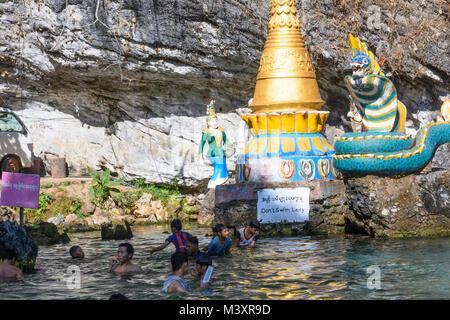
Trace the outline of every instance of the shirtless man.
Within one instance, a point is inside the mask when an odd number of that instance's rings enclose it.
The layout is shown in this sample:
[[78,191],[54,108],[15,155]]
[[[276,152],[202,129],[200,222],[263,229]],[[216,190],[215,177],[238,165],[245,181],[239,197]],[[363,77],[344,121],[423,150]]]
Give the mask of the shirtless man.
[[0,259],[2,260],[2,264],[0,264],[0,282],[7,282],[14,281],[23,280],[23,274],[21,270],[14,266],[17,258],[17,254],[14,251],[6,249],[0,249]]
[[255,247],[259,236],[259,232],[258,231],[260,227],[260,224],[258,220],[253,220],[248,223],[247,227],[239,229],[237,231],[235,235],[234,243],[236,247]]
[[117,257],[111,258],[110,263],[109,272],[119,273],[140,272],[142,271],[141,267],[137,265],[130,263],[134,253],[134,250],[131,244],[126,243],[119,244]]

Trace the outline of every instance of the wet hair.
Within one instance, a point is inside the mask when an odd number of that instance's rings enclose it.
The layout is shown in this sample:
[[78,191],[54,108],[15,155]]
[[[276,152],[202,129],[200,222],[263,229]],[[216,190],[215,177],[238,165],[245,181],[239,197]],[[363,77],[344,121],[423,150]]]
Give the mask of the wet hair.
[[198,245],[199,243],[198,238],[194,236],[193,236],[189,238],[188,237],[187,241],[193,244]]
[[128,243],[122,243],[118,245],[120,246],[118,247],[126,247],[127,251],[127,253],[133,255],[134,253],[134,249],[132,245]]
[[171,221],[171,228],[175,228],[178,232],[179,231],[182,229],[182,224],[180,220],[179,219],[175,219]]
[[130,300],[127,297],[119,293],[118,294],[114,294],[110,296],[109,300]]
[[251,220],[248,225],[250,227],[251,227],[259,229],[260,227],[260,222],[257,220]]
[[8,249],[4,248],[0,248],[0,259],[5,260],[9,260],[16,259],[17,261],[17,253],[13,250]]
[[72,246],[69,251],[70,254],[73,258],[74,256],[74,255],[77,249],[81,247],[77,245],[74,246]]
[[184,252],[176,252],[172,254],[171,259],[172,269],[174,272],[178,270],[182,267],[183,263],[188,262],[188,255]]
[[208,255],[202,255],[197,258],[196,263],[202,266],[211,266],[212,264],[212,258]]
[[214,227],[213,228],[213,232],[216,233],[221,232],[223,229],[228,228],[223,224],[218,224]]

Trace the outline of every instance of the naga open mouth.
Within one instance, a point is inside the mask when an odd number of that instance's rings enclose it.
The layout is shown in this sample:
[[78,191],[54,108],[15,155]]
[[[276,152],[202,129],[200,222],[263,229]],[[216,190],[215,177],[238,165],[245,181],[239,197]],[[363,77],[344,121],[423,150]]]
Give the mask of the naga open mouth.
[[361,63],[356,62],[352,62],[351,64],[353,72],[353,76],[364,76],[364,65]]

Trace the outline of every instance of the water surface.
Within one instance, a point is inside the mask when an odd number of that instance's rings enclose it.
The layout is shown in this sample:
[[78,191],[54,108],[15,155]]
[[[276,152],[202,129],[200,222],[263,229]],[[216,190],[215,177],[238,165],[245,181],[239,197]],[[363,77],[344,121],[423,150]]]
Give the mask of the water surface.
[[[108,299],[110,295],[119,292],[131,299],[416,299],[450,299],[450,280],[448,263],[450,259],[450,238],[432,239],[390,239],[305,237],[264,239],[258,240],[258,247],[253,249],[233,249],[232,257],[215,258],[212,292],[195,292],[185,297],[165,294],[160,291],[167,276],[171,273],[170,256],[174,251],[173,244],[149,257],[149,248],[161,244],[169,235],[167,227],[159,226],[133,227],[134,238],[128,241],[136,248],[133,262],[139,264],[145,272],[128,278],[107,273],[110,258],[116,255],[118,244],[125,241],[101,241],[100,232],[77,233],[70,235],[72,242],[66,245],[40,246],[36,265],[39,271],[35,274],[25,275],[25,280],[17,283],[0,283],[0,299]],[[71,289],[67,287],[68,268],[74,265],[80,267],[80,289]],[[210,229],[193,226],[188,231],[198,237],[202,248],[212,239]],[[381,271],[380,289],[369,289],[367,285],[368,279],[373,273],[366,270],[373,265]],[[79,261],[71,258],[68,252],[70,247],[76,244],[83,248],[86,258]],[[189,275],[185,278],[192,288],[198,287],[198,281]],[[190,262],[190,269],[195,265]]]

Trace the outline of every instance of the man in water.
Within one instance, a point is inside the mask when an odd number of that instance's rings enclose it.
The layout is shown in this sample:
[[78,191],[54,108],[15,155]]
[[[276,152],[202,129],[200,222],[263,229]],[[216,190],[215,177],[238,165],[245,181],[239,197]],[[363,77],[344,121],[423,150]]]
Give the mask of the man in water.
[[0,248],[0,259],[3,261],[0,265],[0,282],[9,282],[14,281],[23,280],[23,274],[21,270],[14,266],[17,258],[17,254],[13,251],[5,248]]
[[257,240],[259,236],[259,232],[258,231],[260,227],[260,223],[256,220],[253,220],[248,223],[247,227],[242,228],[237,230],[235,234],[235,236],[234,243],[236,247],[255,247],[256,243]]
[[196,277],[198,277],[202,280],[204,276],[208,267],[208,266],[212,266],[212,258],[208,255],[207,254],[205,255],[199,256],[196,261],[196,264],[194,269],[191,274]]
[[83,259],[84,257],[84,253],[80,246],[76,245],[77,246],[72,246],[69,251],[69,252],[73,259],[74,258]]
[[[166,293],[177,293],[188,294],[191,290],[187,283],[185,282],[184,277],[188,272],[189,268],[189,264],[188,255],[183,252],[176,252],[171,256],[171,260],[173,275],[169,276],[164,283],[162,291]],[[207,283],[200,282],[200,291],[210,286],[211,281]]]
[[126,243],[119,244],[117,257],[111,259],[110,261],[109,272],[120,273],[141,272],[142,270],[140,266],[130,263],[134,253],[133,245]]
[[187,253],[189,257],[193,257],[197,258],[204,255],[208,255],[207,254],[206,252],[201,252],[199,249],[199,242],[197,237],[193,236],[191,236],[186,242],[186,247]]
[[179,219],[175,219],[171,221],[171,227],[172,235],[168,237],[165,241],[165,243],[160,245],[160,246],[153,248],[149,251],[151,256],[154,252],[162,250],[167,247],[170,243],[173,243],[176,249],[176,252],[185,252],[186,250],[186,243],[187,239],[191,236],[189,233],[181,231],[182,227],[182,223]]

